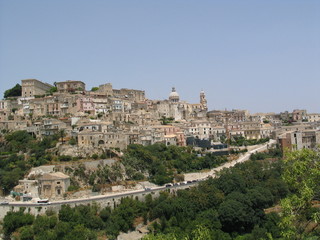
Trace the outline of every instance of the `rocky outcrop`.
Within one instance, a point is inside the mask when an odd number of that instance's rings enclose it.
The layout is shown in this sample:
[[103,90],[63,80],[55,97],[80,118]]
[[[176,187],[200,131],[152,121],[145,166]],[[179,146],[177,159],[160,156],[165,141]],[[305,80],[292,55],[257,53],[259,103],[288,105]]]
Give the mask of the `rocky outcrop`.
[[70,156],[75,157],[87,158],[92,156],[94,154],[100,155],[104,153],[105,151],[105,149],[96,147],[88,146],[73,146],[68,144],[59,145],[57,151],[58,155],[66,155]]

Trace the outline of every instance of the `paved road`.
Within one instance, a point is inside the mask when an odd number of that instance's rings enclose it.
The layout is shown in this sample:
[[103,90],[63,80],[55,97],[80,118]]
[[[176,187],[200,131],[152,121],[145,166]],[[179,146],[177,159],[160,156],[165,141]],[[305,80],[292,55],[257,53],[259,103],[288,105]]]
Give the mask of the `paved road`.
[[207,172],[190,173],[186,174],[185,175],[185,180],[200,179],[205,179],[209,177],[216,177],[216,173],[220,171],[224,168],[229,168],[233,166],[238,163],[244,162],[250,159],[251,154],[264,151],[270,146],[273,144],[277,143],[276,142],[276,141],[272,139],[267,142],[267,143],[255,146],[250,151],[240,155],[239,158],[231,162],[228,162],[216,168],[214,168]]
[[13,206],[21,207],[40,206],[59,205],[75,203],[82,203],[95,201],[100,200],[106,200],[115,198],[119,198],[138,195],[142,193],[148,193],[166,190],[167,189],[180,189],[195,185],[198,182],[189,182],[191,183],[186,183],[182,185],[165,186],[155,187],[151,189],[140,190],[127,192],[123,193],[110,194],[106,195],[101,195],[88,198],[78,199],[67,200],[59,201],[55,201],[47,203],[33,203],[15,202],[11,202],[6,205]]
[[231,162],[226,163],[219,167],[212,169],[208,172],[204,173],[193,173],[193,180],[187,178],[188,182],[182,185],[163,186],[150,188],[150,189],[132,191],[123,193],[119,193],[104,195],[100,195],[88,198],[83,199],[76,199],[60,201],[56,201],[48,203],[32,203],[12,202],[8,204],[9,206],[26,207],[33,206],[56,205],[60,205],[74,203],[82,203],[94,201],[99,200],[106,200],[116,198],[139,195],[139,194],[160,191],[167,189],[181,189],[198,184],[199,181],[203,181],[210,177],[216,177],[216,173],[220,171],[224,168],[229,168],[235,165],[235,164],[243,162],[249,160],[251,154],[263,151],[269,148],[267,147],[277,142],[275,140],[271,140],[267,143],[262,145],[258,145],[257,147],[242,155],[237,159]]

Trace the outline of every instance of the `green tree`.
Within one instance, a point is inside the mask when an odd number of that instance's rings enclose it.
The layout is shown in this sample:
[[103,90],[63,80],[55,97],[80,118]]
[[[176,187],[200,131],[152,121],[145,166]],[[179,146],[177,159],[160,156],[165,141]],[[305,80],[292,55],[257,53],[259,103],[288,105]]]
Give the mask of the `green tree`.
[[51,87],[47,92],[48,94],[53,95],[54,92],[57,92],[57,87]]
[[66,135],[65,129],[60,129],[59,131],[59,135],[62,143],[64,143],[64,138]]
[[21,227],[19,231],[20,233],[20,239],[23,240],[33,240],[34,238],[34,232],[32,226],[29,225]]
[[21,211],[17,211],[19,212],[8,212],[6,216],[4,217],[3,222],[3,229],[6,236],[10,236],[15,230],[21,227],[32,224],[34,220],[34,216],[29,214],[25,214]]
[[57,217],[55,216],[50,216],[52,217],[38,215],[35,220],[33,224],[34,233],[35,232],[42,232],[51,229],[55,227],[57,223]]
[[306,212],[310,211],[312,207],[312,200],[320,198],[320,186],[319,182],[320,176],[320,158],[319,153],[308,149],[303,149],[298,151],[288,152],[286,153],[284,161],[284,168],[283,179],[288,184],[292,194],[280,201],[282,209],[280,226],[282,230],[282,236],[286,239],[302,239],[307,234],[306,230],[308,226],[309,222],[313,221],[317,226],[320,220],[320,212],[318,211],[312,214],[310,221],[305,219]]
[[54,229],[57,236],[57,239],[63,239],[63,237],[65,237],[69,232],[71,228],[72,230],[72,223],[67,222],[59,221],[55,227],[55,229]]
[[69,141],[69,144],[72,145],[76,145],[77,143],[77,142],[75,138],[71,138]]
[[21,96],[22,90],[22,88],[20,84],[16,84],[13,88],[9,89],[4,92],[4,98],[12,97]]
[[253,215],[253,211],[249,209],[247,205],[243,203],[236,200],[230,199],[228,199],[221,204],[218,209],[219,214],[219,218],[223,226],[223,230],[227,232],[234,232],[236,231],[241,233],[245,232],[249,230],[253,227],[254,222]]
[[72,231],[68,231],[70,232],[65,236],[65,239],[72,240],[93,240],[97,239],[97,237],[95,233],[89,229],[85,227],[83,226],[85,225],[78,224],[80,225],[76,225]]
[[8,143],[7,149],[12,152],[26,151],[27,147],[31,145],[31,141],[33,141],[35,140],[28,132],[23,130],[19,130],[6,135],[5,138]]

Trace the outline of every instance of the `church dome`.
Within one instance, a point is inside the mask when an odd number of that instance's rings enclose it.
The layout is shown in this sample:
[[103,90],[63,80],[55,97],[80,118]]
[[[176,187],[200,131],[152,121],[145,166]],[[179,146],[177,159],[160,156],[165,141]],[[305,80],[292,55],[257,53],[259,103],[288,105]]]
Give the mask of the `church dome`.
[[180,97],[178,93],[176,91],[174,86],[172,89],[172,91],[169,96],[169,100],[173,102],[179,102]]

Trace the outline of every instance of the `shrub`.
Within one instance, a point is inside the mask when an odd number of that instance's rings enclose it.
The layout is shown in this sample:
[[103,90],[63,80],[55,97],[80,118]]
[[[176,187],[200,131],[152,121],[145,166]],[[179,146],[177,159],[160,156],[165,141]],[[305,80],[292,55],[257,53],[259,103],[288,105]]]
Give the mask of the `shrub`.
[[72,159],[72,157],[67,155],[62,155],[58,157],[59,161],[71,161]]

